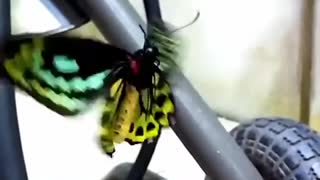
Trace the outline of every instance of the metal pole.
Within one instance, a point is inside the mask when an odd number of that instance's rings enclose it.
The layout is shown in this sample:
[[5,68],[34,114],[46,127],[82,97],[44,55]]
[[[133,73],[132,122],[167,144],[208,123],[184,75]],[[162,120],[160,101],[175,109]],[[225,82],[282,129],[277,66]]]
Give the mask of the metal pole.
[[[14,87],[9,84],[6,80],[0,78],[0,180],[28,180],[27,176],[20,138],[19,128],[18,125],[16,108]],[[2,63],[4,59],[4,54],[1,50],[3,49],[4,44],[9,38],[11,33],[10,12],[10,0],[1,0],[0,3],[0,62]]]
[[150,143],[147,141],[145,141],[142,145],[139,153],[134,164],[132,166],[131,170],[130,170],[126,179],[127,180],[140,180],[144,178],[147,172],[147,169],[151,160],[157,145],[159,139],[157,138],[158,139],[154,139],[154,141]]
[[84,14],[76,4],[71,1],[51,0],[41,0],[41,1],[52,14],[54,14],[55,18],[59,21],[61,28],[60,28],[48,32],[44,34],[47,35],[55,34],[71,30],[75,28],[88,22],[89,18]]
[[243,150],[236,144],[234,140],[219,122],[217,116],[203,100],[188,81],[182,74],[181,72],[177,72],[168,78],[169,79],[174,96],[176,113],[175,114],[175,124],[171,127],[185,146],[208,176],[216,180],[262,180],[261,176],[243,152]]
[[[208,176],[218,179],[227,180],[263,180],[258,172],[229,134],[218,121],[217,117],[201,98],[180,71],[169,78],[172,88],[176,105],[176,122],[173,129],[184,144]],[[132,52],[143,46],[143,36],[137,25],[142,24],[142,20],[134,9],[127,0],[81,0],[79,2],[83,8],[109,42],[113,44],[126,49]]]
[[78,0],[78,4],[87,14],[95,24],[106,39],[113,44],[125,49],[129,51],[129,52],[133,52],[143,47],[144,41],[144,36],[140,28],[139,29],[139,24],[146,29],[145,23],[137,13],[131,4],[126,0]]
[[[142,144],[140,151],[138,155],[134,164],[133,164],[131,169],[127,177],[127,180],[142,180],[145,175],[147,171],[148,166],[151,160],[155,150],[157,144],[160,137],[160,134],[159,137],[155,139],[152,143],[147,142],[147,141]],[[143,0],[146,14],[147,24],[149,25],[160,24],[158,23],[164,24],[162,20],[161,12],[160,8],[160,4],[158,0]],[[151,30],[147,29],[147,34],[151,33],[149,31]]]
[[145,9],[147,20],[150,23],[163,23],[162,17],[161,13],[160,4],[159,0],[146,0],[142,1],[144,2]]
[[300,87],[300,118],[299,116],[300,121],[306,124],[306,125],[310,125],[310,103],[311,99],[310,99],[312,92],[311,87],[312,89],[312,64],[313,54],[314,32],[315,26],[314,28],[315,10],[315,1],[313,0],[302,1],[302,15],[300,29],[300,55],[301,72]]
[[33,35],[37,35],[41,34],[43,36],[55,35],[61,33],[72,30],[86,23],[90,20],[80,9],[75,3],[71,3],[72,1],[50,0],[41,0],[41,2],[46,8],[50,13],[54,15],[56,19],[59,23],[59,27],[55,29],[51,29],[45,32],[39,33],[27,32],[25,33],[12,35],[11,39],[24,39],[32,37]]

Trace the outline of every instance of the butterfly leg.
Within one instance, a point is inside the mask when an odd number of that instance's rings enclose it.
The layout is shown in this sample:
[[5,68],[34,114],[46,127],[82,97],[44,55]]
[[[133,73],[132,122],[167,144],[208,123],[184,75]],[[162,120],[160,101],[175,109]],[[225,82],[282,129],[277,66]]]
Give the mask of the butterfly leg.
[[[147,111],[145,107],[143,102],[143,98],[141,94],[142,93],[139,93],[139,104],[141,111],[141,113],[146,113]],[[138,91],[140,92],[141,92],[142,91]]]

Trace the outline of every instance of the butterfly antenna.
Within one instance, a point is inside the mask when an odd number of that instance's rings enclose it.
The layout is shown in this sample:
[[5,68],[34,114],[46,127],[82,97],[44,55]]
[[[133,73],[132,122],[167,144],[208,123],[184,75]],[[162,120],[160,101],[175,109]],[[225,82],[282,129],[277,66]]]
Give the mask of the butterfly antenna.
[[169,34],[171,34],[175,32],[183,29],[195,23],[198,19],[200,15],[200,13],[198,10],[196,17],[189,23],[185,25],[174,30],[169,32]]
[[139,26],[144,35],[144,38],[147,39],[147,34],[144,29],[140,24]]

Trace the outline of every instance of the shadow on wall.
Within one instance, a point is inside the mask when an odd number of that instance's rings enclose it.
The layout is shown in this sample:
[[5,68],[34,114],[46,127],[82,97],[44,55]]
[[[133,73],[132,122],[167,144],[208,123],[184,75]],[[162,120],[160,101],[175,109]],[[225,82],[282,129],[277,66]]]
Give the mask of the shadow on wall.
[[[199,9],[201,14],[199,20],[191,26],[180,31],[185,38],[187,46],[183,53],[181,68],[185,74],[191,81],[195,87],[210,106],[221,115],[240,122],[245,122],[252,118],[262,116],[279,116],[299,119],[299,84],[300,74],[298,57],[299,41],[299,23],[301,15],[301,1],[284,0],[280,1],[274,0],[263,1],[247,0],[238,1],[200,0],[179,0],[172,1],[168,0],[161,0],[164,19],[175,26],[181,26],[191,21]],[[101,35],[91,22],[81,28],[69,33],[75,35],[88,36],[92,38],[102,39]],[[312,121],[319,119],[318,104],[317,82],[315,85],[312,108]],[[143,18],[144,16],[142,1],[130,0]],[[15,23],[20,25],[16,29],[26,29],[27,25],[20,23]],[[318,56],[316,56],[315,70],[317,69]],[[22,21],[15,17],[14,21]],[[315,76],[320,71],[316,70]],[[44,30],[39,27],[38,31]]]

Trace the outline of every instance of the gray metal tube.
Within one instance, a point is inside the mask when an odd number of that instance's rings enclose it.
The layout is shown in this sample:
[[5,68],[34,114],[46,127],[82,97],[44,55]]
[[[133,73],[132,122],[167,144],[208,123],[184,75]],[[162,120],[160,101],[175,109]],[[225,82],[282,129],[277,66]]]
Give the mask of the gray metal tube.
[[131,52],[133,52],[142,47],[144,43],[144,36],[139,26],[140,25],[145,28],[145,23],[140,17],[130,3],[126,0],[80,0],[78,3],[97,26],[102,34],[106,37],[108,41]]
[[181,72],[177,72],[169,77],[169,79],[174,96],[176,112],[175,115],[175,124],[171,127],[185,146],[208,176],[209,176],[216,180],[262,180],[262,178],[258,172],[240,148],[218,120],[217,116],[203,100],[188,81],[182,74]]
[[[49,13],[53,14],[55,18],[59,23],[59,26],[51,30],[48,26],[49,29],[44,32],[33,32],[28,29],[28,27],[22,28],[23,33],[12,32],[12,39],[22,39],[29,38],[33,35],[36,34],[40,34],[44,36],[54,35],[60,33],[66,32],[76,28],[90,21],[89,20],[89,19],[84,12],[79,10],[81,9],[75,4],[68,1],[54,0],[41,0],[41,2],[45,7]],[[13,22],[16,23],[21,23],[23,22],[17,21]],[[21,31],[21,29],[18,30]]]
[[59,22],[61,27],[57,29],[46,32],[45,35],[48,35],[55,34],[67,31],[75,28],[88,22],[89,18],[83,12],[78,9],[81,9],[75,5],[77,4],[72,4],[71,1],[51,0],[41,0],[42,4],[44,4],[48,10],[52,13]]
[[[6,80],[0,78],[0,180],[28,180],[27,176],[21,144],[18,123],[17,119],[14,87],[9,84]],[[10,36],[11,29],[10,16],[10,0],[1,0],[0,3],[0,62],[4,61],[4,56],[2,50],[5,42]]]
[[[226,180],[261,180],[263,179],[229,134],[218,121],[217,117],[201,98],[181,72],[178,72],[169,78],[174,95],[177,111],[175,119],[176,123],[172,128],[205,172],[207,174],[215,179]],[[82,6],[106,38],[113,44],[126,49],[132,52],[137,49],[141,48],[143,44],[143,37],[139,29],[138,25],[142,23],[142,20],[127,0],[81,0]]]

